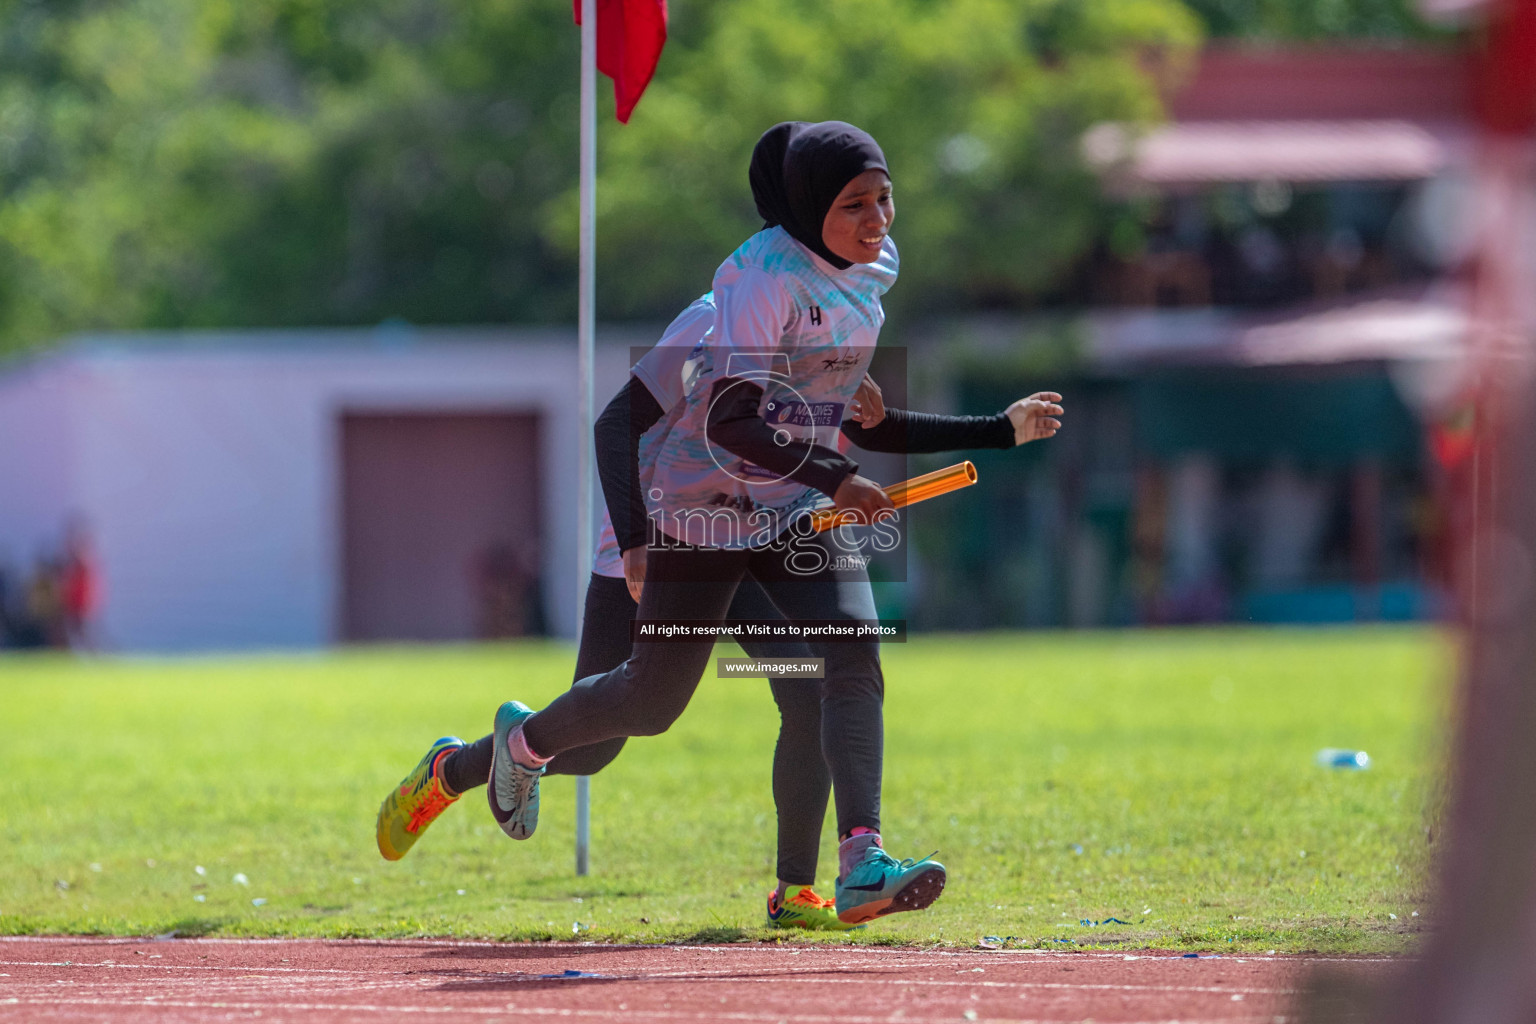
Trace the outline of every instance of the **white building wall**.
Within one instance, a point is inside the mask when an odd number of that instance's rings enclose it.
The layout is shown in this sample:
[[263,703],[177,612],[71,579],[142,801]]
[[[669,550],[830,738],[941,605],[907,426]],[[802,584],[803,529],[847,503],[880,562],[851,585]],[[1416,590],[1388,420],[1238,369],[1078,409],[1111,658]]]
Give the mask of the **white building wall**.
[[0,568],[24,577],[41,554],[56,552],[62,542],[65,519],[75,509],[72,422],[70,414],[78,387],[69,364],[58,359],[37,363],[9,376],[0,376]]
[[[560,635],[573,635],[576,615],[576,365],[574,339],[566,332],[391,329],[383,334],[371,330],[115,336],[83,339],[42,365],[0,377],[0,438],[27,436],[43,439],[29,445],[0,444],[0,547],[56,542],[70,513],[82,513],[96,543],[105,582],[101,636],[106,647],[123,650],[180,650],[312,646],[330,643],[339,633],[340,594],[339,417],[345,411],[491,411],[539,414],[541,427],[546,618]],[[596,388],[600,408],[626,375],[629,344],[645,344],[651,334],[617,336],[600,350]]]

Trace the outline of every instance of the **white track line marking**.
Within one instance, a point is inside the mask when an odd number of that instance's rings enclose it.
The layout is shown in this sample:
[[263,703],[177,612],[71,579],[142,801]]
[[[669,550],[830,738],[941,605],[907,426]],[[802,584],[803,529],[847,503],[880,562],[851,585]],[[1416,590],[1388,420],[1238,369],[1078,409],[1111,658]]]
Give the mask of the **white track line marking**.
[[[838,1015],[768,1014],[712,1011],[698,1013],[674,1010],[599,1010],[522,1006],[511,1004],[501,1007],[410,1007],[333,1003],[243,1002],[160,1000],[151,998],[136,1000],[84,999],[0,999],[0,1005],[69,1005],[134,1008],[213,1010],[243,1010],[377,1014],[429,1014],[528,1015],[564,1017],[718,1021],[765,1022],[798,1022],[802,1024],[889,1024],[891,1018]],[[1184,1018],[1137,1021],[1125,1024],[1242,1024],[1273,1020],[1268,1016],[1194,1019]],[[978,1024],[1070,1024],[1065,1018],[988,1018],[978,1018]],[[954,1015],[947,1014],[941,1017],[901,1017],[902,1024],[953,1024]]]
[[236,964],[230,965],[195,965],[123,963],[107,962],[88,963],[73,961],[34,962],[30,961],[0,961],[0,966],[31,967],[94,968],[140,970],[230,971],[312,974],[347,975],[354,974],[373,975],[381,972],[356,969],[346,969],[271,967],[245,966]]
[[[1121,951],[1054,949],[1010,949],[1002,952],[974,948],[894,947],[817,944],[773,946],[744,944],[721,946],[656,943],[613,944],[597,942],[499,942],[487,940],[413,939],[371,939],[194,937],[167,939],[152,937],[40,936],[0,937],[0,945],[9,942],[119,945],[161,943],[225,945],[300,945],[313,944],[360,948],[370,947],[395,948],[418,946],[445,948],[521,948],[630,951],[637,950],[740,954],[745,953],[790,955],[836,953],[882,957],[923,955],[943,957],[970,956],[991,959],[1007,956],[1021,956],[1033,959],[1054,958],[1123,960],[1128,954],[1140,959],[1163,960],[1193,959],[1175,951],[1129,949]],[[1201,954],[1198,960],[1269,961],[1292,963],[1404,963],[1419,960],[1416,955],[1388,956],[1321,956],[1305,954]]]
[[[1265,995],[1295,995],[1301,990],[1289,988],[1153,984],[1002,981],[987,979],[963,980],[912,979],[888,974],[862,978],[823,977],[823,968],[797,968],[759,969],[744,978],[737,970],[681,970],[641,973],[599,973],[601,978],[573,978],[547,977],[542,973],[520,972],[416,970],[409,976],[415,979],[438,981],[449,979],[482,985],[558,981],[662,982],[676,980],[694,980],[752,984],[792,981],[804,984],[874,984],[930,987],[1028,989]],[[236,965],[175,965],[23,961],[0,961],[0,966],[220,972],[241,972],[252,977],[274,974],[288,975],[291,981],[301,980],[291,975],[358,975],[377,978],[381,972],[317,968],[251,967]],[[405,978],[404,971],[384,972],[386,978]]]

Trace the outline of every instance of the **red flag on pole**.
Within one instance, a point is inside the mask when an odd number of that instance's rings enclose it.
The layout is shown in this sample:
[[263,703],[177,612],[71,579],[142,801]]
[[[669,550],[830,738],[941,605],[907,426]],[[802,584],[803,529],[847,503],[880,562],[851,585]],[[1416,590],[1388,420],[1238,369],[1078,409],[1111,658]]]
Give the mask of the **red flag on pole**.
[[[597,69],[613,80],[618,121],[626,123],[653,75],[666,39],[667,23],[666,0],[597,0]],[[581,25],[581,0],[574,0],[575,22]]]

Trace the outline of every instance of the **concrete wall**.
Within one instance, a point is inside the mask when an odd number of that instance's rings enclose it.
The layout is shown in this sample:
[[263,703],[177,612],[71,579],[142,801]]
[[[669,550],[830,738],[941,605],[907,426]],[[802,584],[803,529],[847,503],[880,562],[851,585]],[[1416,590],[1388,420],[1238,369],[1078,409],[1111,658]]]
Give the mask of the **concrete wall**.
[[75,443],[72,410],[77,404],[81,381],[66,362],[55,360],[35,364],[0,378],[0,568],[20,574],[28,573],[39,554],[55,552],[62,540],[65,518],[76,502]]
[[[574,339],[567,331],[385,330],[120,335],[79,339],[54,357],[0,377],[0,551],[29,561],[37,544],[56,540],[70,515],[82,515],[97,545],[105,586],[101,631],[105,646],[126,651],[314,646],[339,636],[340,593],[339,418],[342,411],[489,411],[539,414],[543,475],[544,575],[548,622],[562,635],[573,633],[576,607],[576,365]],[[600,352],[596,389],[599,409],[624,378],[630,344],[645,344],[651,333],[616,336]]]

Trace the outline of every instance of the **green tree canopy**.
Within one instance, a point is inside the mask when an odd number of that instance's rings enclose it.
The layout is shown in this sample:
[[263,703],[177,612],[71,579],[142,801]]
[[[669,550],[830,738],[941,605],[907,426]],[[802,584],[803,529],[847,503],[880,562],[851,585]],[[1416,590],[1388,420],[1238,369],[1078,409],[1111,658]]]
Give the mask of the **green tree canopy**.
[[30,345],[69,330],[103,327],[365,323],[396,315],[424,323],[553,318],[564,314],[567,268],[543,241],[539,212],[575,175],[576,37],[566,5],[528,0],[71,0],[0,0],[0,344]]
[[[737,0],[685,8],[700,19],[690,43],[671,53],[629,127],[610,126],[602,136],[599,190],[599,288],[611,309],[622,314],[663,314],[706,287],[716,265],[759,225],[746,184],[747,159],[760,132],[777,121],[841,119],[858,124],[879,139],[890,163],[897,201],[896,237],[903,253],[903,273],[891,301],[906,308],[950,308],[1015,301],[1050,283],[1091,242],[1099,208],[1097,185],[1081,166],[1079,138],[1096,121],[1154,119],[1160,110],[1148,68],[1182,62],[1196,38],[1195,24],[1182,7],[1164,0],[1107,0],[1090,4],[1052,0]],[[574,239],[575,196],[568,193],[553,222],[557,239]]]
[[[34,347],[76,329],[366,323],[397,316],[418,323],[570,320],[574,307],[577,38],[566,2],[520,0],[0,0],[0,350]],[[606,316],[666,316],[706,287],[715,266],[756,227],[744,172],[754,138],[776,120],[842,118],[872,130],[893,162],[905,273],[893,301],[923,308],[1017,300],[1053,280],[1096,230],[1097,192],[1078,162],[1078,134],[1094,120],[1157,117],[1153,70],[1184,60],[1199,34],[1195,18],[1174,0],[672,0],[673,33],[656,81],[628,128],[605,122],[600,147],[599,300]]]

